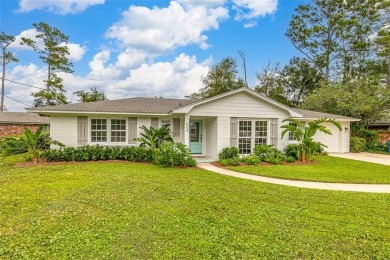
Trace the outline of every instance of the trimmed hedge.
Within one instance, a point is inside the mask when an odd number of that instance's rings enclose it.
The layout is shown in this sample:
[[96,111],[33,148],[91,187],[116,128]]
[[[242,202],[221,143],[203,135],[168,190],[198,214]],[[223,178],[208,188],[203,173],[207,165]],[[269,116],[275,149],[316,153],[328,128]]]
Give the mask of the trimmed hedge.
[[68,147],[57,149],[52,149],[47,151],[43,153],[42,157],[46,158],[48,162],[71,161],[75,161],[79,162],[84,161],[115,160],[125,160],[135,162],[153,162],[153,153],[151,149],[140,147],[113,147],[97,145],[91,146],[88,145],[75,148],[73,147]]

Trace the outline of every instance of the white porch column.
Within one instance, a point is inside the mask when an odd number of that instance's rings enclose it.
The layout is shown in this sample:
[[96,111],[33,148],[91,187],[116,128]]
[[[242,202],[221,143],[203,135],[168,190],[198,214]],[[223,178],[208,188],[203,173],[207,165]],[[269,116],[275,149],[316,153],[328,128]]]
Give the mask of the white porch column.
[[189,146],[190,141],[189,136],[190,121],[190,117],[189,115],[185,115],[184,120],[185,118],[184,123],[184,144],[188,146]]

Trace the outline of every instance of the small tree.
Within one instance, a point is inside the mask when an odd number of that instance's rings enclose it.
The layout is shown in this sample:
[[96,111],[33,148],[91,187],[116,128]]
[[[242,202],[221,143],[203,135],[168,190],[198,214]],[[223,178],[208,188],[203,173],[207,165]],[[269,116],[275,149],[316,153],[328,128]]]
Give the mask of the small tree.
[[144,130],[144,133],[141,133],[142,138],[136,138],[133,140],[140,142],[140,147],[148,147],[152,149],[160,147],[162,143],[167,142],[173,142],[173,140],[170,134],[170,132],[169,125],[165,125],[161,127],[156,129],[152,127],[147,128],[144,124],[143,126],[139,127]]
[[341,131],[342,129],[340,123],[333,119],[322,118],[308,123],[308,126],[304,126],[301,121],[294,119],[289,118],[282,121],[283,122],[287,122],[290,124],[282,125],[281,128],[283,129],[282,134],[282,139],[286,133],[291,132],[291,133],[299,143],[298,155],[298,159],[303,162],[311,161],[316,148],[318,144],[324,147],[327,147],[324,144],[315,142],[313,138],[315,134],[319,131],[330,135],[332,134],[329,129],[322,125],[324,123],[331,123],[337,127]]

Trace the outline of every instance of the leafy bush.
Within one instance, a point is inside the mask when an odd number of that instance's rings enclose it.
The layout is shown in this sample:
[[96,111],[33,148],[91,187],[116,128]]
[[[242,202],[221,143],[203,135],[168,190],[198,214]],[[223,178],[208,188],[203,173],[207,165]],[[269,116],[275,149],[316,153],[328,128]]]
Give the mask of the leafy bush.
[[236,158],[239,158],[239,151],[237,147],[226,147],[222,149],[222,150],[218,155],[218,157],[219,161],[224,160]]
[[260,160],[256,155],[252,154],[250,155],[249,155],[245,157],[242,158],[242,162],[243,161],[249,165],[258,165],[260,162]]
[[240,161],[239,157],[233,157],[235,158],[223,159],[219,161],[222,166],[238,166],[240,165]]
[[366,140],[363,138],[355,137],[351,137],[350,142],[350,151],[353,152],[357,153],[362,152],[365,148],[366,144]]
[[292,156],[287,156],[285,159],[286,162],[291,163],[292,163],[296,161],[298,159]]
[[147,147],[153,149],[158,148],[164,143],[168,142],[172,143],[174,142],[170,134],[169,124],[165,125],[161,127],[156,129],[151,126],[148,128],[144,125],[140,127],[145,132],[140,134],[142,137],[133,139],[135,140],[139,142],[140,142],[140,147]]
[[253,150],[254,155],[258,157],[261,160],[259,161],[267,162],[275,164],[279,164],[280,162],[284,160],[284,154],[279,150],[272,145],[256,145],[254,149]]
[[298,160],[299,158],[299,145],[297,144],[290,144],[285,147],[284,152],[286,157],[292,157],[296,159],[294,160]]
[[386,152],[387,150],[387,145],[382,143],[376,142],[377,141],[373,142],[366,142],[365,149],[366,151],[375,152]]
[[5,156],[19,154],[24,153],[28,151],[28,148],[26,143],[20,136],[18,137],[5,137],[0,139],[0,153],[4,155]]
[[160,148],[155,150],[156,154],[155,155],[155,160],[156,164],[164,166],[187,166],[191,167],[196,166],[196,161],[192,157],[188,149],[184,144],[180,143],[164,143],[166,144],[161,144]]
[[49,150],[43,153],[43,156],[50,162],[67,161],[88,161],[111,160],[109,159],[118,160],[125,160],[133,162],[147,162],[149,163],[154,162],[166,166],[195,166],[196,162],[189,153],[185,145],[177,143],[176,144],[170,143],[162,145],[160,149],[152,149],[144,147],[113,147],[97,145],[92,146],[70,147]]

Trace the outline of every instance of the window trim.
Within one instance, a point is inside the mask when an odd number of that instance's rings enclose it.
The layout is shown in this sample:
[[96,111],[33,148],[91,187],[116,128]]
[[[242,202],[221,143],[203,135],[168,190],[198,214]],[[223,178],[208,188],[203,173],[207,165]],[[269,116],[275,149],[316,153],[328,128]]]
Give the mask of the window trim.
[[[250,138],[250,152],[251,154],[256,144],[255,139],[261,138],[265,138],[266,140],[266,144],[270,144],[270,119],[262,118],[238,118],[237,129],[237,148],[240,149],[239,147],[240,143],[240,139],[248,139]],[[241,138],[240,133],[240,122],[242,122],[243,121],[251,121],[251,133],[250,137],[243,136]],[[258,122],[258,121],[262,122],[266,122],[267,131],[267,135],[263,137],[256,137],[255,133],[256,131],[256,122]],[[241,152],[240,150],[240,154],[242,154]],[[244,154],[242,155],[246,155],[248,154]]]
[[[89,117],[89,125],[88,129],[89,133],[88,143],[92,145],[103,145],[107,146],[108,145],[118,146],[124,145],[128,145],[128,118],[120,117]],[[94,119],[103,119],[107,120],[107,130],[106,128],[107,134],[107,141],[105,142],[92,142],[92,120]],[[112,142],[111,139],[111,121],[114,120],[125,120],[125,130],[120,130],[121,131],[125,131],[125,141],[123,142]],[[114,131],[118,131],[119,130],[114,130]]]

